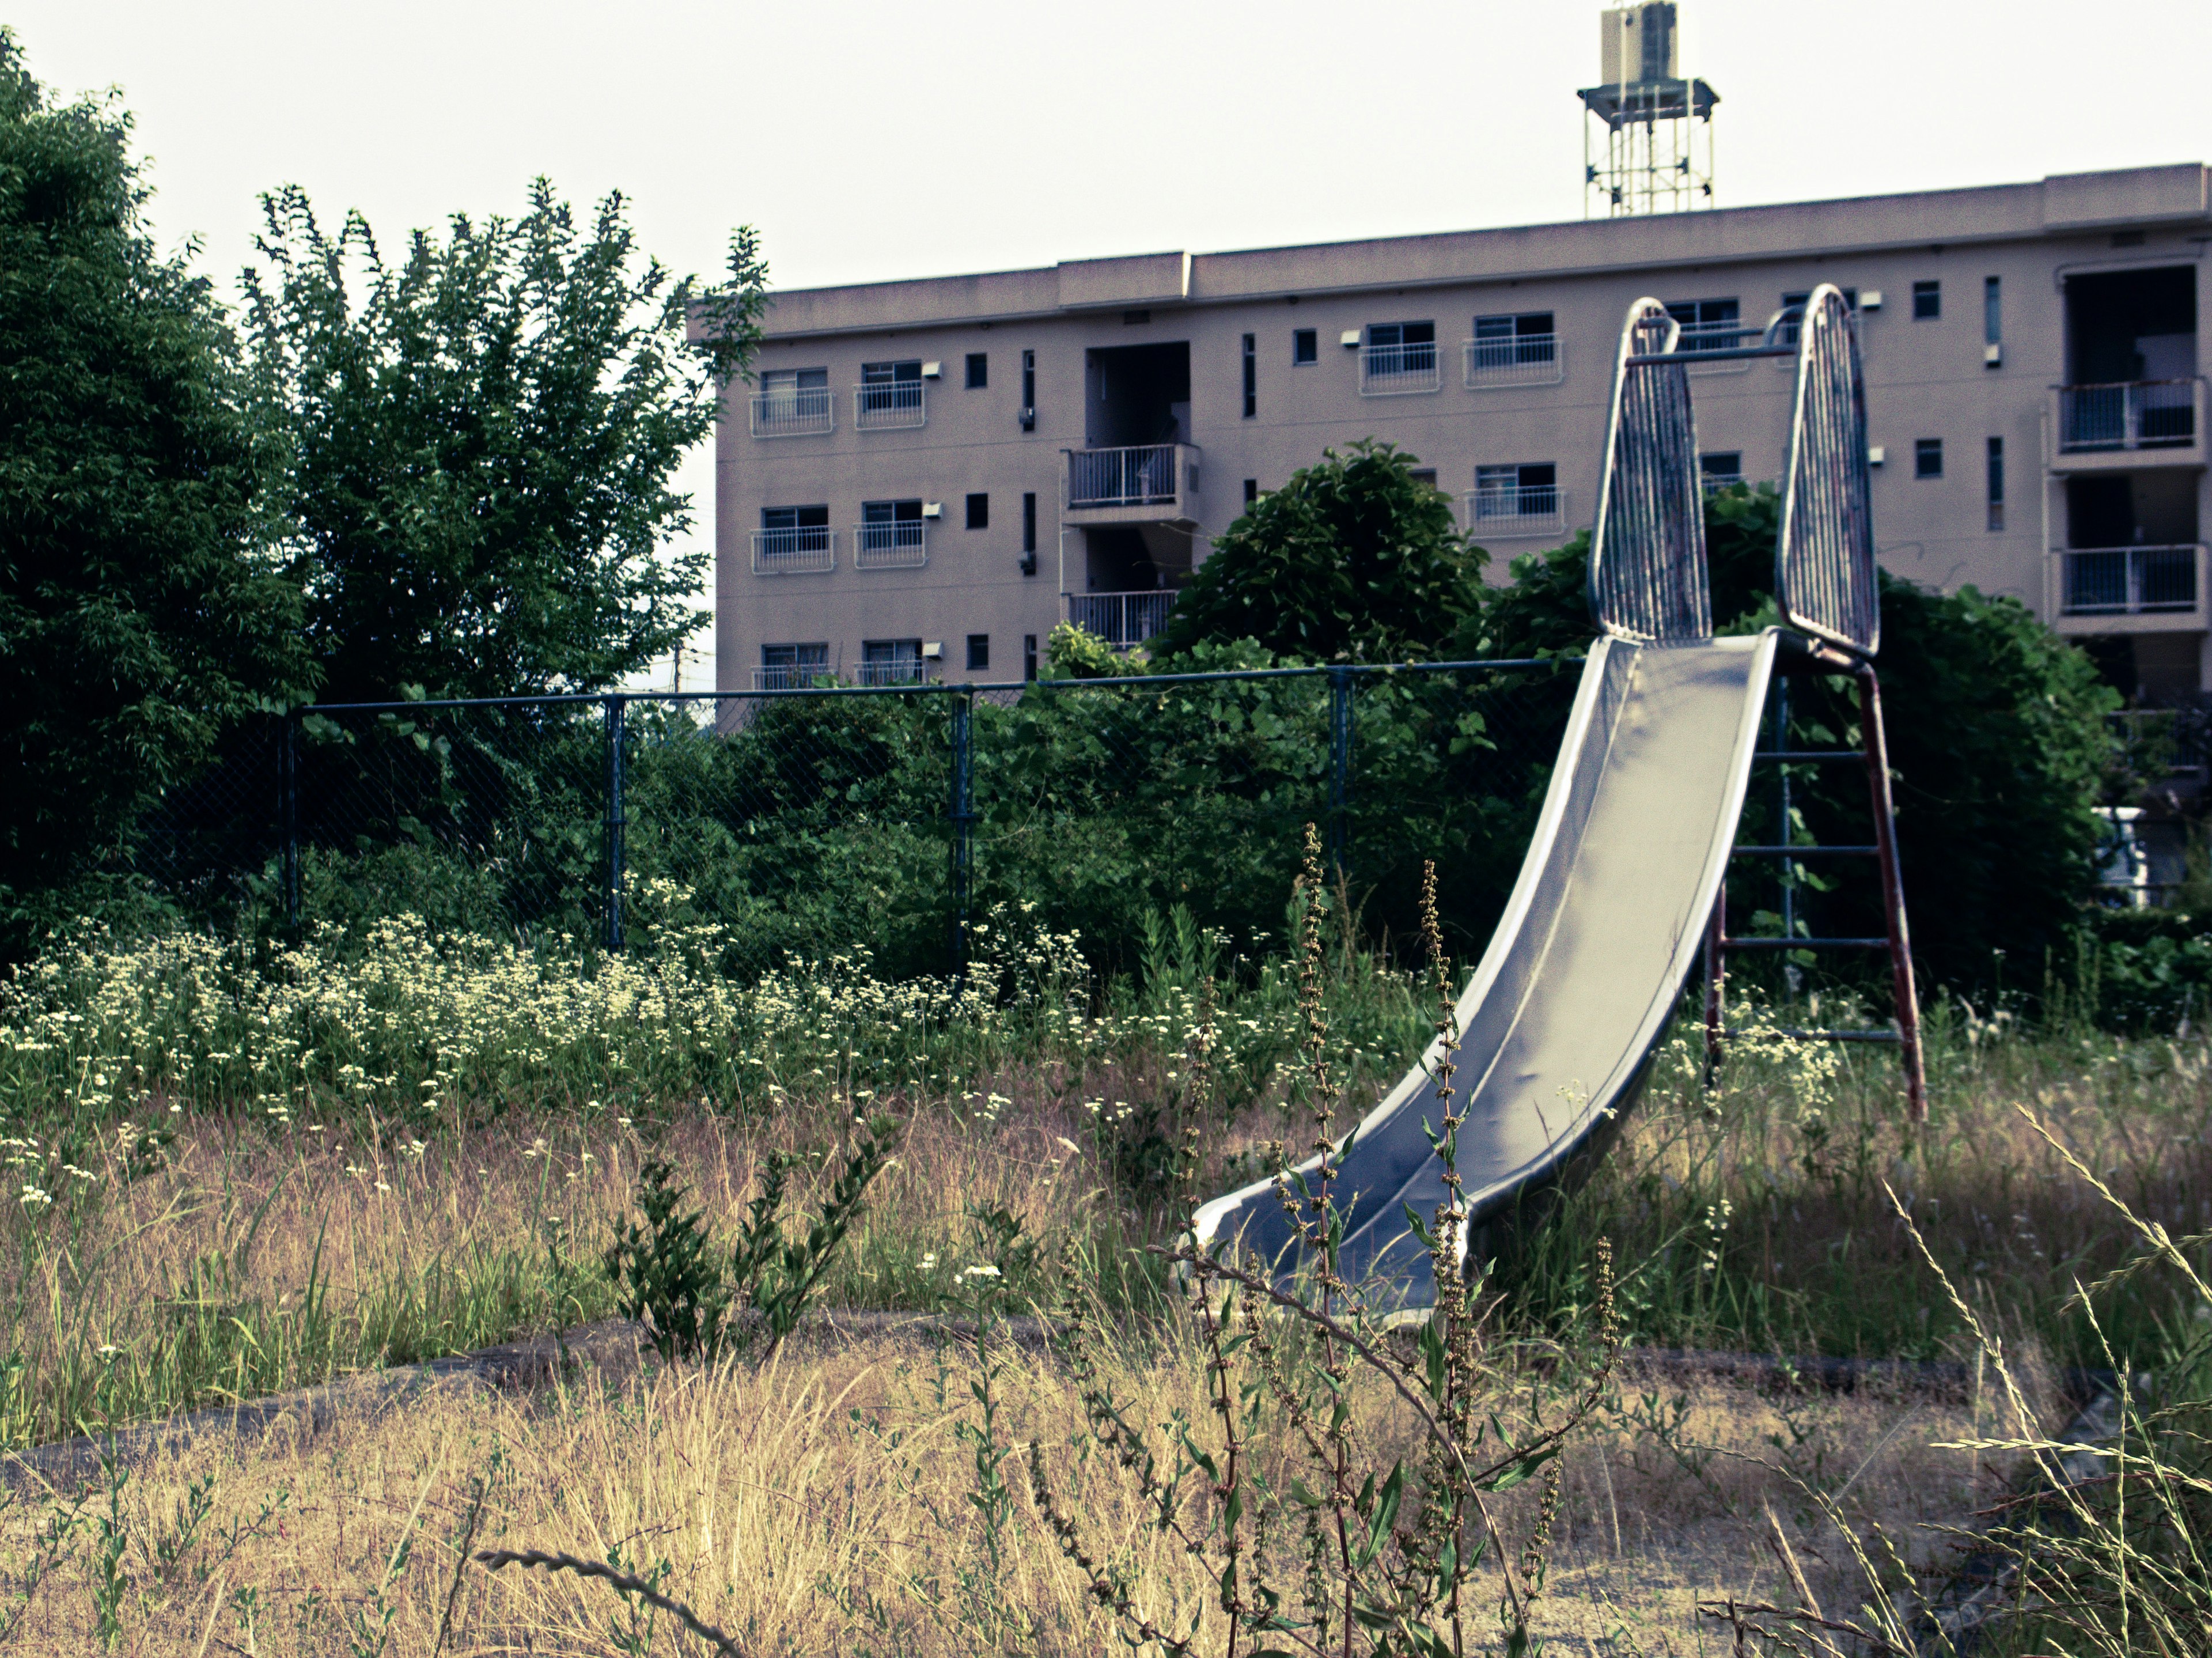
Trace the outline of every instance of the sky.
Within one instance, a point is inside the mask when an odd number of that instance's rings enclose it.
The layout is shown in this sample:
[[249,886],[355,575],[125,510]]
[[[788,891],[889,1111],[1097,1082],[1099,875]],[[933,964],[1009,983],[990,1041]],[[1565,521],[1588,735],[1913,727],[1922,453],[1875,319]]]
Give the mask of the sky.
[[[1571,219],[1583,216],[1581,88],[1598,80],[1598,6],[1581,0],[1370,0],[1364,6],[1127,0],[1104,8],[945,0],[931,3],[496,3],[491,0],[302,5],[224,0],[12,0],[5,16],[36,76],[63,94],[118,88],[151,166],[153,228],[166,248],[197,238],[201,267],[228,293],[252,252],[258,191],[298,183],[328,222],[358,207],[388,245],[453,213],[516,213],[536,175],[579,203],[622,190],[643,246],[679,270],[715,271],[734,225],[758,226],[776,286],[799,287],[1048,264],[1060,259],[1174,248],[1199,252]],[[2212,118],[2200,88],[2212,41],[2207,0],[2108,0],[2098,6],[1927,0],[1681,0],[1682,67],[1718,90],[1717,197],[1723,207],[2027,179],[2063,173],[2212,158]],[[704,448],[684,470],[707,537],[712,471]]]

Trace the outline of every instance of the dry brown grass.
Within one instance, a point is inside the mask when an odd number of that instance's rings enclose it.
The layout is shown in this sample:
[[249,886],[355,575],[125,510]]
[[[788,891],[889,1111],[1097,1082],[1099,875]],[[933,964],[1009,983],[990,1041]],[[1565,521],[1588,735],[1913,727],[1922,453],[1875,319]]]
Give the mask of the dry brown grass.
[[[307,1437],[281,1431],[257,1446],[166,1454],[133,1473],[118,1498],[131,1579],[117,1649],[138,1653],[373,1651],[389,1609],[389,1658],[434,1654],[451,1599],[448,1652],[611,1653],[643,1628],[608,1587],[569,1576],[462,1564],[465,1547],[544,1548],[667,1574],[663,1587],[757,1653],[1094,1653],[1114,1649],[1111,1632],[1023,1497],[1002,1570],[991,1576],[967,1508],[971,1463],[954,1427],[973,1420],[971,1350],[890,1337],[796,1345],[765,1366],[596,1375],[532,1394],[437,1393],[407,1408]],[[1993,1426],[1990,1405],[1911,1394],[1770,1396],[1711,1384],[1644,1383],[1627,1378],[1620,1405],[1570,1451],[1550,1590],[1536,1620],[1560,1652],[1701,1652],[1693,1603],[1699,1596],[1791,1594],[1765,1543],[1772,1509],[1824,1602],[1850,1608],[1864,1591],[1848,1546],[1810,1497],[1824,1492],[1863,1536],[1876,1523],[1907,1552],[1934,1556],[1928,1523],[1954,1521],[1982,1496],[1972,1463],[1931,1444]],[[1137,1572],[1148,1609],[1189,1612],[1210,1591],[1191,1560],[1156,1543],[1118,1476],[1059,1451],[1083,1428],[1082,1405],[1048,1357],[1005,1353],[1012,1434],[1047,1443],[1087,1532]],[[41,1654],[94,1651],[100,1538],[87,1523],[23,1614],[16,1648]],[[1201,1416],[1201,1370],[1192,1349],[1173,1334],[1114,1359],[1120,1390],[1142,1398],[1153,1421],[1178,1408]],[[21,1490],[5,1531],[3,1571],[14,1588],[58,1497]],[[155,1566],[191,1483],[213,1479],[214,1510],[167,1571]],[[1501,1371],[1497,1404],[1510,1413],[1541,1378]],[[1671,1424],[1663,1435],[1638,1423],[1641,1391],[1656,1391]],[[661,1619],[653,1651],[699,1650]],[[86,1515],[106,1512],[105,1488],[94,1479]]]

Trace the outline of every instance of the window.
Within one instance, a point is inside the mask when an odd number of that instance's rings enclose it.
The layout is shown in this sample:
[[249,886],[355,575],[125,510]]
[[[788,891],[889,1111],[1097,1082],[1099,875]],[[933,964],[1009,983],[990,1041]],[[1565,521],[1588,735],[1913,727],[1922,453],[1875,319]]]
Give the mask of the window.
[[989,517],[989,498],[988,493],[969,493],[965,498],[965,527],[971,531],[988,530]]
[[1366,330],[1366,346],[1362,354],[1362,392],[1369,396],[1435,391],[1440,388],[1433,320],[1370,324]]
[[1486,525],[1509,533],[1534,533],[1557,529],[1563,519],[1563,505],[1554,464],[1485,465],[1475,468],[1476,489],[1470,501],[1472,527],[1479,531]]
[[755,533],[753,568],[757,574],[828,571],[834,567],[834,548],[827,505],[767,507],[761,510],[759,530]]
[[1258,487],[1256,479],[1248,478],[1243,481],[1243,501],[1248,506],[1256,502],[1258,496]]
[[1250,419],[1256,416],[1256,337],[1249,332],[1242,336],[1242,367],[1243,418]]
[[988,361],[987,353],[971,352],[965,355],[965,389],[986,389],[988,382]]
[[1024,635],[1024,678],[1025,682],[1033,682],[1038,678],[1038,641],[1036,635]]
[[1022,354],[1022,375],[1021,398],[1022,407],[1025,413],[1033,413],[1036,404],[1036,355],[1033,349],[1024,349]]
[[762,508],[761,526],[763,531],[786,530],[799,532],[818,529],[826,539],[829,522],[827,505],[811,505],[768,507]]
[[1984,305],[1985,367],[1995,367],[2002,364],[2002,331],[2001,278],[1991,275],[1984,280]]
[[1712,452],[1699,455],[1700,483],[1707,493],[1743,483],[1742,458],[1741,452]]
[[1474,339],[1486,366],[1552,362],[1555,357],[1557,340],[1553,313],[1539,313],[1479,316],[1474,319]]
[[1311,365],[1318,362],[1317,330],[1310,328],[1293,330],[1292,340],[1293,350],[1292,361],[1294,366]]
[[1924,438],[1915,440],[1915,475],[1917,478],[1941,478],[1943,475],[1943,446],[1941,438]]
[[1559,383],[1564,377],[1564,364],[1552,313],[1530,313],[1475,316],[1473,319],[1474,336],[1466,344],[1465,385],[1471,390],[1486,386]]
[[1419,468],[1411,470],[1408,475],[1415,482],[1425,483],[1432,489],[1437,488],[1438,473],[1435,468]]
[[2002,436],[1991,435],[1986,440],[1986,478],[1987,530],[1993,532],[2004,531],[2005,485],[2004,443]]
[[927,527],[920,499],[865,502],[854,558],[855,568],[919,568],[927,562]]
[[865,428],[914,426],[923,423],[925,396],[920,359],[865,363],[856,398],[856,423]]
[[752,399],[752,433],[757,435],[775,436],[832,430],[833,411],[826,367],[761,371],[757,390]]
[[866,685],[886,685],[919,683],[922,678],[921,641],[918,638],[863,641],[860,683]]
[[1682,327],[1677,349],[1684,352],[1735,349],[1740,341],[1740,301],[1732,297],[1667,302],[1665,309]]
[[824,642],[764,644],[762,647],[760,669],[755,674],[756,689],[781,689],[805,687],[829,677],[828,645]]
[[990,636],[987,634],[971,634],[966,636],[966,659],[968,670],[971,671],[988,670],[990,665]]
[[1938,319],[1942,313],[1941,284],[1938,280],[1916,281],[1912,285],[1912,318],[1916,320]]
[[1026,554],[1034,554],[1037,549],[1037,495],[1033,492],[1025,492],[1023,496],[1022,542],[1021,550]]

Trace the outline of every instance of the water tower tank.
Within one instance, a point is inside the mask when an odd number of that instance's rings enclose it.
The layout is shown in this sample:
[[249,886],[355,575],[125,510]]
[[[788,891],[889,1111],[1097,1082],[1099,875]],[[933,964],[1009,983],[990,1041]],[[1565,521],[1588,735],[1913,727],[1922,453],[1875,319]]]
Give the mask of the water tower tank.
[[1647,3],[1607,9],[1601,12],[1601,82],[1613,84],[1679,79],[1675,4],[1671,0],[1652,0]]

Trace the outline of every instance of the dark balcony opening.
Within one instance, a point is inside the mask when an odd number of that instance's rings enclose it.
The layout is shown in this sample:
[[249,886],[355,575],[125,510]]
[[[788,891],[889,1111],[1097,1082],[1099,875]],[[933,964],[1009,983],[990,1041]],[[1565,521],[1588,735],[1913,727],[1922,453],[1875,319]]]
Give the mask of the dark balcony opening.
[[1129,592],[1182,588],[1193,574],[1191,536],[1169,525],[1094,526],[1084,530],[1085,565],[1084,591],[1091,592]]
[[2074,641],[2089,655],[2102,678],[2132,705],[2153,708],[2182,706],[2200,693],[2200,635],[2191,633],[2148,633],[2082,638]]
[[1188,342],[1091,349],[1086,353],[1086,445],[1094,449],[1190,441],[1190,380]]
[[2066,482],[2066,545],[2072,549],[2108,549],[2135,545],[2175,546],[2194,544],[2199,538],[2197,474],[2180,469],[2153,469],[2070,477]]
[[2065,284],[2068,335],[2068,383],[2075,386],[2188,380],[2197,374],[2196,272],[2192,266],[2072,276]]

